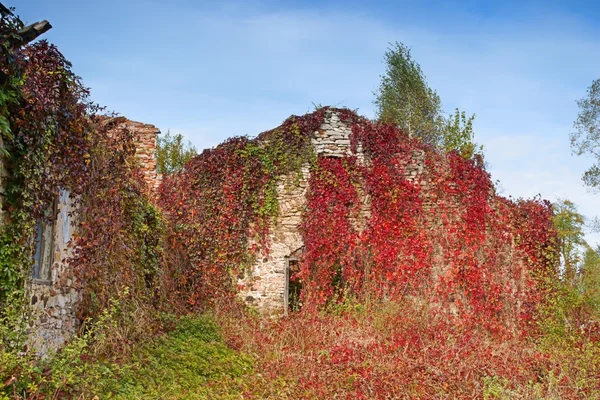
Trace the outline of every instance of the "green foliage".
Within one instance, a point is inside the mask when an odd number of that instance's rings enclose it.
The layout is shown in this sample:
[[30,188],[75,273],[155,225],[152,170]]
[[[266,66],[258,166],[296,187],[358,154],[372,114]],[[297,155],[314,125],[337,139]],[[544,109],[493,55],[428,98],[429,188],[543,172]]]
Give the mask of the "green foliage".
[[118,375],[127,372],[127,367],[121,367],[111,362],[89,362],[91,352],[94,347],[102,344],[106,337],[105,332],[110,331],[114,323],[114,318],[118,312],[119,305],[118,301],[112,301],[110,306],[101,313],[95,323],[90,325],[82,335],[76,337],[71,341],[58,353],[42,360],[37,359],[33,354],[22,355],[15,352],[0,351],[0,378],[4,384],[0,389],[0,399],[74,398],[75,395],[83,395],[99,391],[109,390],[116,385]]
[[566,199],[561,199],[553,204],[554,214],[553,220],[558,236],[558,247],[562,266],[564,269],[564,276],[567,282],[574,283],[577,272],[577,266],[581,259],[581,248],[585,243],[583,230],[585,223],[584,216],[577,212],[577,208],[574,203]]
[[112,299],[110,304],[98,317],[96,322],[89,325],[83,334],[75,338],[53,357],[39,360],[32,356],[25,356],[12,352],[0,352],[0,378],[5,384],[0,387],[0,399],[85,398],[151,399],[197,399],[240,398],[241,390],[244,386],[244,377],[253,371],[254,359],[228,347],[212,317],[206,315],[178,317],[168,314],[163,318],[174,320],[173,332],[137,344],[136,350],[131,357],[121,354],[113,354],[111,358],[98,357],[97,349],[110,343],[124,305],[119,301]]
[[[0,71],[0,162],[2,156],[8,157],[9,153],[3,145],[3,139],[12,139],[12,135],[9,117],[9,107],[19,101],[20,87],[22,84],[22,80],[20,76],[13,74],[7,75],[4,66]],[[16,59],[15,51],[10,44],[10,39],[15,39],[18,31],[23,27],[23,23],[18,17],[11,13],[3,14],[0,20],[0,58],[5,66],[10,66],[15,63]]]
[[160,174],[169,174],[178,170],[184,166],[187,161],[197,155],[197,149],[189,141],[185,145],[182,134],[178,134],[172,135],[169,130],[164,136],[159,136],[157,142],[157,151],[156,155],[157,159],[157,172]]
[[581,285],[581,290],[586,301],[589,306],[598,319],[600,319],[600,248],[592,249],[591,247],[587,246],[580,265]]
[[166,315],[161,319],[164,326],[170,320],[174,325],[171,332],[148,340],[137,342],[133,355],[114,353],[108,357],[97,349],[113,344],[115,331],[120,329],[118,320],[123,320],[124,302],[112,298],[110,304],[98,316],[96,322],[89,324],[81,335],[74,338],[59,353],[41,360],[31,355],[23,355],[12,352],[0,351],[0,380],[6,384],[0,387],[0,399],[89,398],[96,396],[100,398],[137,399],[155,398],[176,399],[186,398],[195,399],[239,398],[244,384],[242,379],[253,371],[254,358],[230,349],[221,336],[220,329],[209,315],[177,317],[173,315]]
[[577,102],[579,108],[579,112],[574,124],[574,131],[570,134],[571,146],[575,154],[580,155],[590,155],[595,158],[595,163],[583,174],[583,180],[586,185],[597,188],[600,187],[600,79],[596,79],[587,90],[587,96]]
[[12,133],[9,118],[9,106],[16,103],[19,98],[19,91],[20,81],[13,78],[2,86],[0,86],[0,160],[4,157],[9,157],[10,154],[3,144],[3,141],[12,139]]
[[504,399],[509,400],[510,398],[507,387],[509,386],[509,381],[504,377],[491,376],[487,376],[482,379],[484,386],[483,392],[483,396],[484,400],[493,399]]
[[456,150],[466,159],[470,159],[476,154],[482,154],[483,147],[474,143],[473,121],[476,116],[467,117],[465,113],[456,109],[454,114],[444,118],[440,99],[436,91],[429,87],[419,64],[412,58],[410,49],[402,43],[396,43],[388,47],[384,57],[386,65],[386,74],[382,76],[379,88],[376,92],[376,98],[374,102],[377,108],[377,114],[380,121],[393,124],[408,133],[409,138],[417,137],[427,143],[438,146],[447,152]]
[[[600,314],[592,308],[587,294],[577,287],[558,279],[549,279],[547,283],[551,289],[545,300],[544,304],[540,309],[540,317],[538,321],[539,334],[535,342],[537,350],[545,353],[547,358],[556,364],[546,372],[544,392],[552,394],[551,398],[565,398],[563,390],[571,390],[584,398],[598,398],[600,394],[599,388],[600,366]],[[544,397],[540,393],[542,381],[529,385],[531,390],[539,398]]]
[[584,305],[584,300],[580,291],[572,285],[560,280],[552,278],[546,279],[547,285],[550,289],[550,293],[546,298],[544,304],[539,308],[540,317],[538,321],[541,331],[542,344],[550,347],[555,344],[559,344],[563,345],[572,340],[574,335],[577,331],[572,317],[574,310],[580,309]]
[[563,269],[563,276],[565,284],[573,289],[566,294],[564,289],[558,290],[563,293],[559,298],[563,300],[569,299],[563,307],[558,309],[567,309],[571,310],[578,307],[595,317],[600,317],[600,260],[599,249],[594,249],[586,242],[584,237],[585,217],[578,212],[576,204],[566,199],[561,199],[553,204],[554,214],[553,222],[558,236],[558,249]]
[[474,142],[473,122],[475,114],[468,118],[467,119],[465,111],[461,111],[457,108],[454,114],[447,121],[443,135],[442,144],[443,149],[447,152],[454,150],[458,151],[465,159],[471,159],[476,154],[482,154],[484,146],[478,145]]
[[136,244],[137,254],[133,259],[134,264],[140,268],[140,272],[144,279],[142,282],[145,290],[151,289],[152,290],[156,289],[160,286],[159,277],[162,263],[163,251],[163,243],[162,239],[164,232],[164,223],[162,215],[158,209],[146,198],[142,196],[136,196],[128,207],[127,211],[132,222],[130,230]]
[[[119,386],[111,390],[115,398],[130,399],[162,398],[167,399],[194,399],[227,398],[235,395],[240,396],[235,387],[241,385],[241,377],[252,372],[253,359],[229,348],[224,342],[214,321],[209,316],[188,316],[180,319],[175,330],[168,335],[160,337],[144,346],[139,350],[132,361],[130,371],[121,377]],[[108,397],[110,392],[104,392],[104,396]]]
[[5,304],[4,308],[0,314],[0,352],[13,352],[22,349],[25,339],[26,325],[28,321],[28,305],[24,300],[24,288],[20,287],[19,289],[5,294],[3,300]]
[[429,87],[419,64],[412,59],[410,49],[402,43],[396,43],[388,47],[384,57],[386,65],[386,73],[382,76],[379,88],[376,92],[375,103],[379,120],[396,125],[408,133],[409,137],[420,137],[425,143],[438,144],[442,141],[444,124],[440,99],[435,90]]

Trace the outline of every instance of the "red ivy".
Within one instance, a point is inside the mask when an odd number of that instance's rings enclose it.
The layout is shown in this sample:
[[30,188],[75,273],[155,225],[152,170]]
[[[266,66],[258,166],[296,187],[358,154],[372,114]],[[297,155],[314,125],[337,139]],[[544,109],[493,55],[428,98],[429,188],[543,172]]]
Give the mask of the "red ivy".
[[[540,271],[554,274],[552,213],[548,203],[535,200],[515,202],[498,196],[480,158],[465,159],[455,152],[442,154],[390,125],[370,122],[349,111],[324,108],[302,117],[291,117],[279,128],[261,134],[257,139],[235,138],[194,158],[181,173],[167,178],[161,189],[161,203],[170,220],[172,231],[171,244],[180,263],[173,274],[177,286],[195,304],[213,296],[217,290],[233,289],[232,276],[243,265],[251,265],[260,248],[269,245],[265,239],[272,219],[259,211],[268,201],[268,188],[278,177],[303,164],[311,165],[307,202],[301,226],[305,246],[300,271],[293,279],[302,279],[304,307],[311,309],[348,296],[376,296],[382,298],[398,298],[409,295],[424,298],[450,311],[449,317],[505,335],[516,332],[521,324],[528,321],[541,298]],[[352,127],[351,148],[356,155],[340,158],[312,158],[310,139],[330,110],[336,112]],[[366,161],[357,155],[361,148]]]

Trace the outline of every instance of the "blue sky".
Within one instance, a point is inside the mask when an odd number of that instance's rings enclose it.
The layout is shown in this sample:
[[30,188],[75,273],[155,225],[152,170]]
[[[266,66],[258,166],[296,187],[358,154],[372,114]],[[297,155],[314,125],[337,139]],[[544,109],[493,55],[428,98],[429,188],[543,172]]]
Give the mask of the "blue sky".
[[[589,1],[475,1],[417,2],[387,1],[263,1],[121,0],[90,1],[72,0],[5,0],[3,4],[17,7],[17,12],[26,23],[47,19],[55,26],[44,37],[58,46],[92,90],[93,100],[129,118],[157,125],[162,131],[181,132],[200,149],[210,147],[233,135],[255,135],[280,124],[289,115],[306,113],[316,104],[345,106],[373,118],[373,93],[385,68],[381,60],[389,42],[400,41],[411,47],[430,84],[438,92],[448,113],[457,107],[475,115],[476,140],[484,145],[490,171],[505,196],[522,197],[569,198],[589,217],[600,215],[600,194],[588,193],[580,177],[592,160],[571,155],[568,136],[577,113],[576,100],[583,97],[588,86],[600,75],[600,3]],[[600,243],[600,234],[589,234],[589,241]]]

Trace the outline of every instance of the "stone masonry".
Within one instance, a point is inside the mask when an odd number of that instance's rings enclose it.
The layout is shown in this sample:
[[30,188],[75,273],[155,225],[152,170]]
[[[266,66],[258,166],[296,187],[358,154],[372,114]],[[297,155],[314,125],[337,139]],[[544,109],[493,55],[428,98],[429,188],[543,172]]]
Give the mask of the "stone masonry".
[[[31,279],[27,286],[27,293],[31,306],[30,331],[28,337],[28,345],[42,356],[50,351],[60,348],[78,329],[77,309],[80,296],[79,288],[72,270],[77,266],[69,265],[66,261],[71,253],[69,242],[73,237],[77,216],[72,207],[72,200],[67,191],[61,191],[60,195],[54,210],[51,245],[52,256],[51,260],[52,264],[49,274],[40,279]],[[156,172],[156,137],[160,132],[155,126],[127,120],[118,129],[124,126],[131,130],[135,136],[136,154],[140,164],[141,171],[148,185],[148,193],[153,193],[159,185],[159,177]]]
[[32,279],[26,289],[31,306],[30,330],[28,341],[29,346],[40,354],[45,355],[50,350],[60,348],[75,332],[78,326],[76,311],[79,298],[79,294],[72,268],[65,262],[71,252],[69,242],[72,238],[74,228],[73,226],[71,200],[68,192],[62,190],[56,206],[56,214],[53,226],[52,251],[53,262],[50,271],[50,275],[39,279]]
[[[304,165],[301,176],[281,176],[277,186],[279,213],[277,219],[270,231],[268,241],[270,250],[268,255],[260,255],[249,273],[238,281],[241,288],[240,295],[247,304],[256,308],[263,314],[275,315],[287,313],[286,302],[289,274],[285,272],[288,267],[288,259],[301,252],[304,244],[299,229],[303,213],[307,202],[306,198],[310,173],[309,166]],[[323,124],[312,135],[311,142],[318,157],[337,157],[356,156],[361,163],[369,162],[363,152],[361,143],[357,143],[356,154],[351,151],[351,126],[340,119],[339,114],[330,111],[326,114]],[[410,160],[404,168],[407,180],[422,181],[424,171],[425,155],[423,151],[418,151],[411,155]],[[361,193],[359,187],[359,196],[361,200],[361,208],[357,219],[353,223],[357,230],[362,231],[370,215],[370,197],[365,193]]]
[[[239,283],[242,288],[240,294],[247,304],[258,308],[262,313],[279,314],[288,312],[284,308],[288,275],[286,271],[288,258],[302,250],[303,242],[299,229],[303,212],[305,207],[309,176],[309,165],[304,165],[299,176],[295,174],[281,177],[277,185],[279,211],[277,219],[269,234],[269,254],[259,256],[251,271]],[[320,128],[312,134],[311,142],[316,154],[322,157],[343,157],[352,155],[350,138],[351,132],[350,126],[342,121],[337,113],[329,112]],[[359,146],[358,156],[362,157],[362,152]]]
[[124,124],[135,134],[136,156],[139,161],[141,170],[148,187],[153,191],[157,189],[161,180],[161,176],[157,172],[157,138],[161,131],[153,125],[127,120]]

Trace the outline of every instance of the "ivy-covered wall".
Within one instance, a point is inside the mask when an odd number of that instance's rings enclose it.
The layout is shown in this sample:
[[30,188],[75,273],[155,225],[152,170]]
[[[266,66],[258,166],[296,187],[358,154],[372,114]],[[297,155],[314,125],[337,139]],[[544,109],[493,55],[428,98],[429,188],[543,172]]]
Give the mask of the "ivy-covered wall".
[[[53,214],[47,223],[51,225],[50,232],[51,238],[31,238],[37,242],[51,240],[52,264],[48,276],[31,277],[27,280],[26,297],[31,307],[27,339],[28,346],[40,354],[45,354],[49,351],[58,349],[75,334],[79,326],[80,302],[84,285],[80,278],[78,261],[73,252],[76,237],[79,233],[77,227],[81,219],[80,210],[74,207],[69,192],[62,190],[59,195]],[[126,128],[134,138],[135,156],[138,162],[133,168],[139,170],[147,186],[146,195],[154,193],[158,185],[156,170],[156,136],[159,132],[155,126],[120,118],[118,124],[108,131],[109,137]],[[101,124],[108,124],[110,119],[102,119]]]
[[[180,173],[167,177],[161,186],[159,202],[168,222],[168,253],[172,292],[193,309],[232,294],[266,314],[283,314],[288,285],[299,288],[299,304],[307,308],[322,307],[351,297],[387,300],[408,297],[418,298],[446,311],[449,318],[462,318],[464,323],[484,326],[499,334],[514,333],[532,318],[544,290],[543,277],[556,272],[555,235],[550,202],[539,200],[510,200],[497,195],[480,156],[466,158],[456,152],[445,152],[406,135],[395,126],[368,121],[349,110],[324,107],[308,115],[289,117],[281,126],[252,139],[234,138],[193,158]],[[296,269],[286,273],[288,256],[295,259]]]
[[[293,271],[289,271],[288,259],[300,259],[304,248],[304,239],[301,231],[303,218],[307,212],[311,164],[306,161],[301,170],[301,174],[293,173],[279,178],[277,182],[277,201],[279,209],[267,236],[267,246],[263,247],[264,251],[257,255],[255,264],[245,272],[238,282],[240,297],[249,305],[257,308],[264,314],[278,314],[285,313],[289,302],[290,278],[294,280]],[[353,146],[352,119],[341,120],[345,115],[332,110],[325,112],[321,125],[310,135],[310,143],[317,158],[324,159],[352,159],[358,166],[367,167],[371,160],[364,153],[362,143],[357,139]],[[355,185],[357,209],[348,218],[353,230],[359,234],[366,228],[371,216],[371,197],[366,187],[366,182],[357,181]],[[402,175],[409,182],[425,184],[423,174],[426,167],[425,151],[415,148],[402,165]],[[424,208],[436,207],[425,201]]]
[[[289,174],[279,177],[276,184],[278,211],[267,234],[267,246],[263,247],[263,251],[256,256],[256,262],[244,272],[238,281],[239,295],[249,305],[257,308],[267,314],[280,314],[285,312],[284,302],[289,285],[286,281],[289,277],[287,258],[299,258],[305,244],[300,229],[306,209],[311,165],[307,160],[302,166],[299,173],[295,171]],[[348,121],[342,121],[336,111],[329,111],[324,114],[322,123],[310,136],[310,144],[316,157],[342,158],[356,156],[359,161],[364,162],[364,156],[360,144],[353,153],[350,139],[352,132],[351,126]],[[365,196],[362,200],[362,208],[356,222],[363,226],[370,211],[369,199]]]

